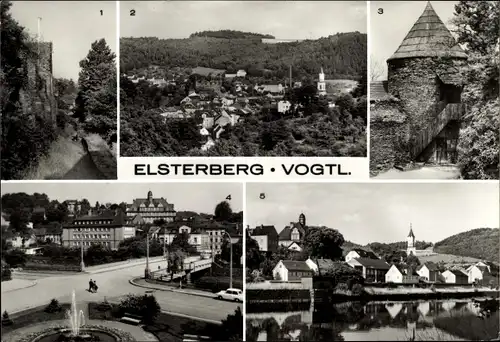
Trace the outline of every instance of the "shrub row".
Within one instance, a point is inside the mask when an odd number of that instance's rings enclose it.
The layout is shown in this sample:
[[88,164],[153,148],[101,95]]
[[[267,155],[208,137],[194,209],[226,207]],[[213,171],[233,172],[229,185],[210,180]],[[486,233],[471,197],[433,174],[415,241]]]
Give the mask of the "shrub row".
[[[199,289],[209,290],[214,293],[223,290],[225,290],[230,287],[230,282],[228,277],[215,277],[206,276],[194,281],[194,286]],[[233,278],[232,287],[242,289],[243,287],[243,279],[237,279]]]

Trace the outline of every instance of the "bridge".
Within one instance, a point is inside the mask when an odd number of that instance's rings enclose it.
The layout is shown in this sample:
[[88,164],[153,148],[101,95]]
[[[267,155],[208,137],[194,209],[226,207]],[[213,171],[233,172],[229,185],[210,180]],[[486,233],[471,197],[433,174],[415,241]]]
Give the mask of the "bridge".
[[190,282],[190,275],[195,272],[198,272],[202,270],[207,269],[211,267],[213,262],[213,258],[206,258],[204,259],[199,256],[192,256],[184,259],[183,264],[182,271],[172,274],[168,271],[168,267],[160,268],[151,272],[151,277],[154,279],[158,279],[166,281],[170,281],[181,278],[186,276],[188,282]]

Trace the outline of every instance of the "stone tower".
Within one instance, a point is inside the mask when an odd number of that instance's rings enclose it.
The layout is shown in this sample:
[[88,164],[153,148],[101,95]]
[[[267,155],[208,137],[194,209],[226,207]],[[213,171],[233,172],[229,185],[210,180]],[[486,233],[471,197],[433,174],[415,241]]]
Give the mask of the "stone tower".
[[326,95],[326,88],[325,75],[322,68],[319,74],[319,79],[317,84],[318,92],[319,95]]
[[410,225],[410,229],[409,233],[407,237],[407,255],[411,255],[410,254],[416,255],[415,236],[413,232],[411,224]]
[[454,164],[457,157],[456,147],[459,135],[460,121],[465,112],[465,106],[461,102],[461,95],[463,87],[463,81],[460,70],[465,64],[467,56],[433,9],[432,4],[428,2],[424,11],[415,23],[397,50],[387,61],[388,67],[388,90],[390,94],[400,99],[401,108],[408,114],[409,135],[407,152],[409,159],[419,162],[449,163]]
[[302,212],[299,216],[299,224],[301,224],[304,228],[306,225],[306,218],[304,214]]

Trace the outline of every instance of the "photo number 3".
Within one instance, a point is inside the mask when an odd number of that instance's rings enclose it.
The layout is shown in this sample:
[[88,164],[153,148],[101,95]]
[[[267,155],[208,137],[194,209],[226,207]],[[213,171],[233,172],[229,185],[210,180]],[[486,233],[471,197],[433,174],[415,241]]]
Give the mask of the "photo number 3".
[[383,14],[384,13],[384,9],[382,8],[378,8],[377,14],[378,13],[379,14]]

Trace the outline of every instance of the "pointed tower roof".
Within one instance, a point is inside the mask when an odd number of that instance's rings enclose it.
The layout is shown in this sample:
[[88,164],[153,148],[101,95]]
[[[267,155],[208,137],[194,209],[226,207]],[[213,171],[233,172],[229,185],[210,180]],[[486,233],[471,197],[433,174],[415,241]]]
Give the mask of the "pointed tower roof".
[[398,59],[425,57],[441,57],[446,56],[466,59],[467,55],[459,45],[436,13],[429,0],[423,13],[415,23],[397,50],[387,61]]
[[324,74],[322,66],[321,69],[320,74]]
[[412,237],[415,238],[415,236],[412,229],[412,225],[410,223],[410,230],[408,236],[408,237]]

